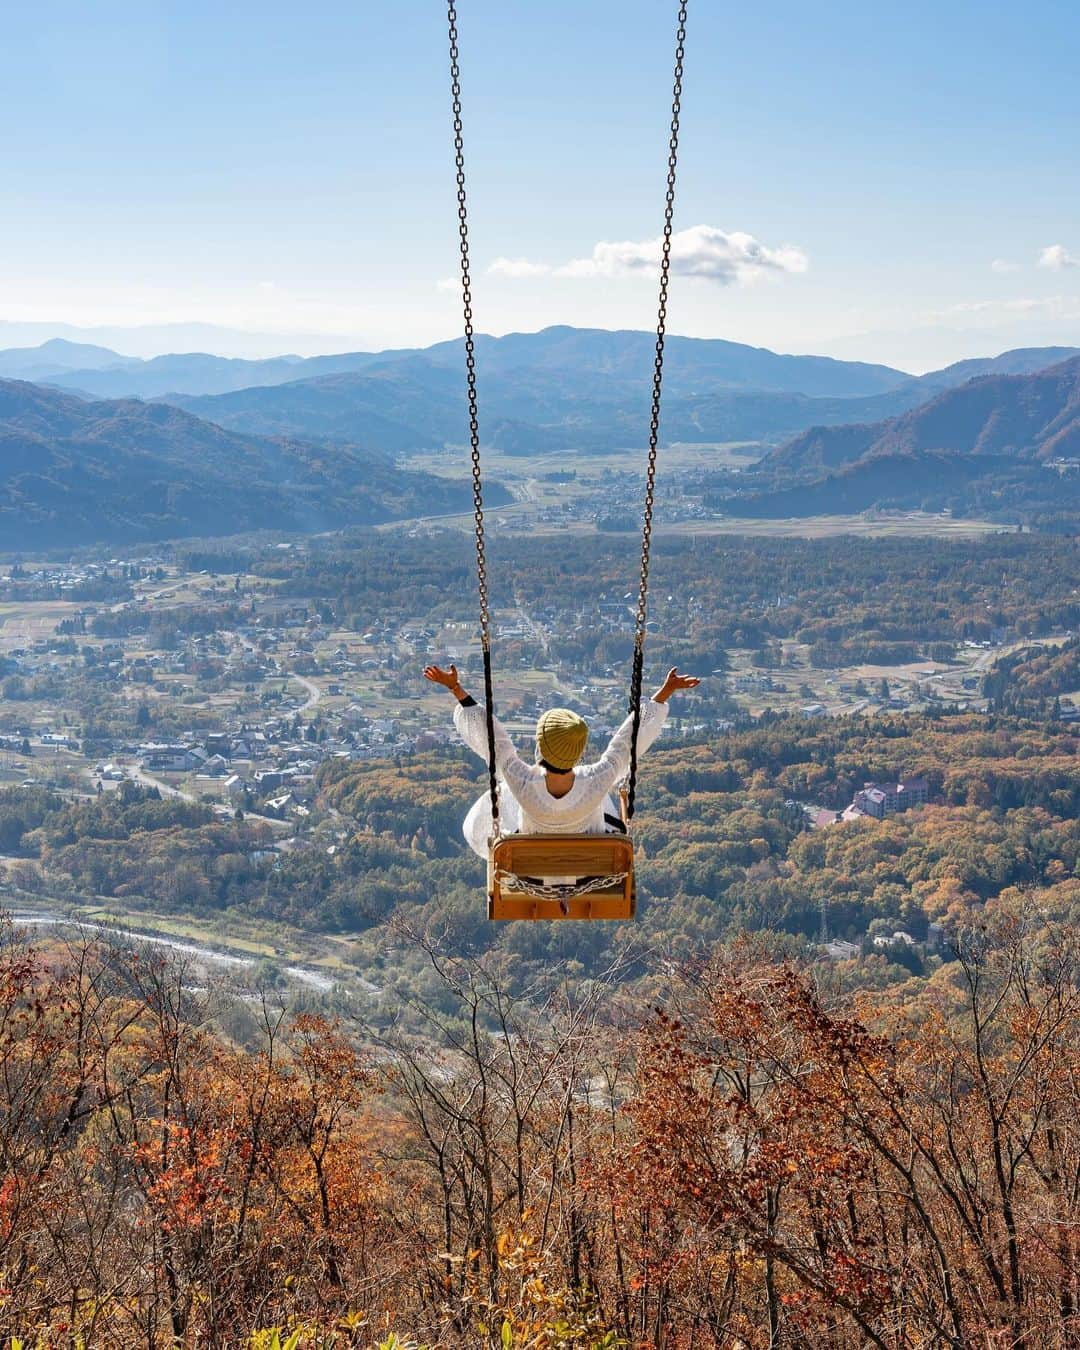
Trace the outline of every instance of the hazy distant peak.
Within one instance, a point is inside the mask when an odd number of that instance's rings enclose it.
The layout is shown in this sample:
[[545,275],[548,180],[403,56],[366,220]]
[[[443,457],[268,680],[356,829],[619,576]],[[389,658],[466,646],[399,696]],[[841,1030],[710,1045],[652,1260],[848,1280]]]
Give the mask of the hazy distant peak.
[[1047,369],[1080,354],[1080,348],[1072,347],[1051,346],[1018,348],[1005,351],[993,357],[975,358],[956,362],[940,370],[930,372],[920,378],[920,383],[930,386],[950,387],[981,376],[998,374],[1007,375],[1024,375]]
[[92,368],[98,361],[102,364],[120,362],[130,359],[106,347],[90,344],[73,342],[62,338],[54,338],[46,341],[35,348],[23,349],[24,351],[33,352],[68,365],[72,368]]
[[0,376],[33,379],[75,371],[96,371],[125,365],[129,359],[107,348],[88,344],[77,343],[55,337],[35,347],[11,348],[0,352]]

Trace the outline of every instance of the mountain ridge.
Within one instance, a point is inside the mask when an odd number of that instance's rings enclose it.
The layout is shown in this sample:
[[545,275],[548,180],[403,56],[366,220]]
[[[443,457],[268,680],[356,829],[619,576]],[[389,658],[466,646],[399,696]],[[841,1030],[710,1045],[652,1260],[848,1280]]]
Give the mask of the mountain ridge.
[[[99,397],[194,397],[276,385],[331,374],[359,371],[373,365],[421,357],[433,364],[459,368],[463,361],[463,339],[455,338],[426,347],[347,352],[305,358],[286,356],[258,360],[218,357],[199,352],[170,354],[143,361],[119,356],[110,369],[66,369],[56,382]],[[891,389],[912,379],[907,373],[885,366],[810,355],[791,355],[718,338],[708,339],[670,335],[667,340],[668,374],[676,384],[683,379],[721,379],[724,387],[826,396],[863,396]],[[642,330],[583,329],[556,324],[536,332],[476,336],[477,353],[490,372],[504,374],[524,366],[537,370],[562,371],[573,369],[637,381],[650,375],[656,335]]]
[[[537,346],[517,336],[478,341],[478,362],[482,379],[481,435],[486,446],[514,454],[609,451],[641,446],[646,431],[645,414],[654,345],[650,335],[607,334],[595,344],[596,331],[553,328],[529,337],[542,339],[539,365],[520,365],[522,347],[535,351]],[[464,441],[463,379],[446,355],[459,349],[451,342],[422,353],[369,364],[364,370],[296,380],[278,386],[194,398],[170,397],[168,401],[230,428],[251,433],[357,439],[364,428],[382,427],[383,448],[404,454]],[[666,365],[662,431],[664,442],[782,441],[812,426],[880,421],[927,402],[939,390],[912,377],[863,395],[811,395],[793,390],[736,388],[691,363],[696,354],[721,361],[731,343],[701,347],[689,338]],[[991,371],[1016,359],[1038,365],[1037,351],[982,359],[978,367]],[[817,380],[819,367],[799,365],[797,379]],[[574,361],[581,344],[592,347],[592,364]],[[763,349],[739,348],[739,359],[757,360]],[[873,367],[868,380],[871,387],[890,382]],[[938,377],[946,382],[963,374],[954,370]],[[408,388],[408,398],[394,396]]]
[[[244,532],[255,529],[310,531],[467,509],[472,501],[466,484],[396,469],[389,457],[357,448],[325,448],[295,439],[244,436],[167,405],[125,400],[91,402],[28,382],[0,380],[0,537],[8,548],[46,547],[110,540],[121,542]],[[493,505],[509,499],[504,489],[497,482],[488,486]]]
[[91,373],[126,364],[130,360],[107,348],[90,344],[74,343],[62,338],[53,338],[35,347],[11,348],[0,350],[0,378],[19,378],[38,381],[53,376],[64,376],[73,371]]
[[944,391],[916,408],[880,422],[840,427],[813,427],[768,454],[759,467],[764,470],[783,469],[796,472],[833,467],[871,456],[892,453],[945,450],[955,453],[1015,452],[1022,457],[1043,460],[1080,451],[1080,355],[1031,374],[982,374],[955,388]]
[[983,374],[901,415],[875,423],[812,428],[769,453],[755,468],[756,489],[739,499],[738,511],[749,516],[805,515],[866,510],[872,508],[977,511],[1008,520],[1039,513],[1048,516],[1076,511],[1080,492],[1080,355],[1032,374]]
[[1080,348],[1059,346],[1008,349],[994,357],[961,360],[938,370],[929,372],[917,378],[919,384],[926,387],[943,389],[955,387],[973,378],[991,374],[1029,374],[1044,370],[1080,354]]

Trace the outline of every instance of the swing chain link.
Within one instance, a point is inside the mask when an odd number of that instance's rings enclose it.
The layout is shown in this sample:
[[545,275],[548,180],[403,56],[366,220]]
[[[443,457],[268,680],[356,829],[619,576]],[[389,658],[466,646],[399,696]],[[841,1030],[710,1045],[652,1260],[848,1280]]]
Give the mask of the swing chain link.
[[485,691],[485,712],[488,754],[489,789],[494,833],[498,831],[499,810],[496,765],[491,658],[491,631],[486,559],[483,499],[469,246],[458,30],[455,0],[448,0],[447,9],[457,200],[458,208],[461,286],[464,323],[464,334],[475,534],[475,544]]
[[464,335],[474,511],[475,536],[482,644],[485,651],[490,648],[490,616],[488,596],[477,392],[468,226],[458,33],[455,0],[448,0],[448,19],[456,183],[458,210],[461,284],[464,320]]
[[664,219],[652,391],[640,580],[636,619],[638,645],[643,645],[647,613],[648,588],[661,403],[663,370],[680,124],[688,0],[681,0],[678,17]]
[[639,587],[637,604],[630,702],[630,711],[634,718],[626,796],[626,819],[632,818],[635,805],[637,766],[637,743],[640,726],[644,647],[646,633],[649,577],[662,388],[664,352],[679,140],[688,0],[680,0],[677,28],[666,188],[651,406]]

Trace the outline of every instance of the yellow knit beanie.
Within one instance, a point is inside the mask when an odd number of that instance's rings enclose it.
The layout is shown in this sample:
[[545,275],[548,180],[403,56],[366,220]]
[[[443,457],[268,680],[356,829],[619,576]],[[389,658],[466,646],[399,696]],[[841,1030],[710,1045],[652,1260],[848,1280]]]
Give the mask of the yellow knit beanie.
[[587,724],[579,715],[568,709],[558,708],[544,712],[537,724],[536,738],[539,757],[554,769],[565,771],[574,767],[585,751],[589,733]]

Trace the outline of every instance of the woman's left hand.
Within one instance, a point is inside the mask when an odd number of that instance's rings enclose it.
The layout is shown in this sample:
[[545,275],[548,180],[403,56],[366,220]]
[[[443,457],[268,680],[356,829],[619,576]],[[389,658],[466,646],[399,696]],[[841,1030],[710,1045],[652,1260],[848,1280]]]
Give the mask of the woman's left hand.
[[425,667],[423,673],[426,679],[454,691],[460,689],[457,667],[453,663],[448,670],[444,670],[433,664]]

